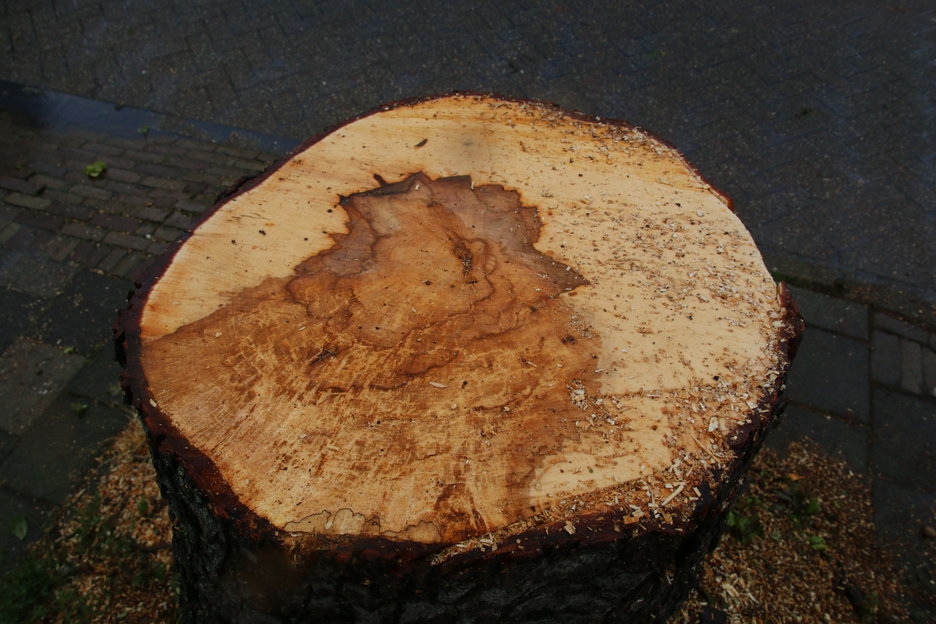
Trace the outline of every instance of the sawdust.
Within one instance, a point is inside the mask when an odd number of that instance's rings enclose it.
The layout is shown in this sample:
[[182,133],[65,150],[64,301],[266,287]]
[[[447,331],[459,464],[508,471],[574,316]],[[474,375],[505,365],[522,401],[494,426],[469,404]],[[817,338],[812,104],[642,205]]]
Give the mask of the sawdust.
[[850,471],[842,460],[824,455],[811,445],[793,443],[785,457],[769,449],[758,455],[749,477],[749,487],[729,516],[729,526],[718,548],[706,558],[699,585],[680,612],[671,619],[671,624],[719,623],[747,624],[904,622],[909,620],[902,598],[906,591],[885,550],[877,543],[872,518],[870,482]]

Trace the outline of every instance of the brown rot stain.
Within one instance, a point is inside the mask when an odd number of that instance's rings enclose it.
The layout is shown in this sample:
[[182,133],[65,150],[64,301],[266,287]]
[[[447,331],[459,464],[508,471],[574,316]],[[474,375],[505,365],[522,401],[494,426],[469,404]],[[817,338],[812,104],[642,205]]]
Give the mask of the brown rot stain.
[[[582,274],[534,249],[542,227],[535,208],[522,205],[516,192],[492,185],[474,187],[468,177],[433,179],[421,174],[345,198],[341,204],[348,217],[346,234],[334,235],[334,246],[298,264],[291,278],[272,279],[242,293],[210,316],[149,344],[149,380],[164,391],[161,403],[170,407],[191,442],[205,447],[235,488],[246,477],[254,484],[237,494],[275,521],[288,511],[293,519],[343,508],[379,520],[385,531],[401,531],[421,523],[433,523],[443,541],[456,541],[516,520],[530,512],[529,491],[544,458],[562,454],[563,443],[585,435],[573,425],[582,412],[570,400],[570,387],[600,389],[592,358],[600,339],[579,331],[581,315],[559,296],[587,283]],[[265,461],[282,460],[288,453],[290,469],[267,474]],[[187,408],[207,396],[224,398],[198,413]],[[171,367],[197,361],[201,372],[195,376]],[[308,480],[299,485],[282,474],[304,474]]]

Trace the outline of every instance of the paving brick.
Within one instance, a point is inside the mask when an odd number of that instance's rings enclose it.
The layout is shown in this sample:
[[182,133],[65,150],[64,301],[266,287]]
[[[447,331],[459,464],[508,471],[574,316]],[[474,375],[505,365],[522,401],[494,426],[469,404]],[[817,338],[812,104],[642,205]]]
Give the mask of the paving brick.
[[[178,167],[161,164],[144,163],[136,166],[134,170],[146,176],[167,179],[174,179],[178,173]],[[174,166],[176,164],[173,160]]]
[[147,197],[156,206],[172,208],[178,200],[186,197],[187,196],[185,192],[158,188],[154,188],[149,190]]
[[67,223],[61,227],[61,233],[83,239],[95,241],[101,240],[105,235],[105,230],[94,226],[81,223]]
[[141,179],[140,184],[153,188],[162,189],[173,191],[182,191],[185,187],[185,182],[180,180],[160,178],[152,176],[148,176]]
[[768,434],[767,446],[784,453],[790,443],[807,439],[814,441],[823,452],[828,452],[843,457],[850,469],[858,473],[866,473],[868,456],[868,428],[813,410],[790,405],[785,409],[778,426]]
[[[165,161],[167,157],[165,154],[156,153],[156,152],[139,151],[139,152],[134,153],[133,158],[139,162],[152,163],[161,163]],[[127,168],[133,168],[132,166]]]
[[168,242],[172,242],[178,239],[185,230],[164,225],[157,228],[153,234],[154,238]]
[[121,260],[129,253],[123,249],[118,249],[110,248],[106,256],[98,263],[97,268],[109,274],[114,274],[114,270]]
[[0,227],[0,244],[5,244],[9,240],[20,230],[21,226],[15,223],[8,223]]
[[76,273],[57,296],[51,301],[47,311],[34,332],[45,343],[69,348],[82,355],[93,356],[104,347],[111,352],[112,326],[118,310],[126,306],[127,296],[131,286],[128,281],[105,276],[89,270],[84,270]]
[[870,461],[876,475],[901,485],[936,492],[936,485],[931,477],[936,473],[936,404],[931,400],[877,387],[874,391],[874,435]]
[[[131,215],[151,222],[160,223],[170,214],[170,210],[152,205],[152,201],[146,201],[144,205],[143,201],[137,205],[132,205],[127,207],[124,212]],[[121,198],[123,202],[128,198]]]
[[58,202],[66,204],[77,204],[84,200],[84,196],[77,194],[68,192],[60,189],[63,188],[71,188],[71,183],[64,187],[59,187],[59,189],[47,189],[43,192],[43,196],[53,202]]
[[76,186],[82,186],[90,184],[90,179],[84,172],[84,166],[75,164],[74,168],[68,168],[62,176],[62,178],[66,181],[70,183],[69,189]]
[[50,232],[27,226],[20,226],[13,235],[4,241],[4,245],[7,249],[14,250],[29,251],[37,249],[53,236]]
[[89,241],[81,240],[69,258],[69,261],[75,264],[81,268],[95,268],[106,256],[109,252],[111,248]]
[[786,398],[792,401],[802,403],[822,411],[840,415],[852,415],[864,423],[868,423],[869,413],[868,403],[869,351],[866,343],[818,329],[812,329],[805,333],[787,381]]
[[87,143],[82,146],[90,152],[101,157],[112,156],[120,156],[124,154],[125,150],[116,146],[108,145],[97,142]]
[[923,389],[923,366],[922,347],[917,343],[911,340],[902,339],[900,347],[901,349],[901,371],[900,384],[902,389],[908,392],[916,394],[922,393]]
[[163,156],[166,162],[170,162],[175,166],[176,164],[175,157],[185,153],[176,144],[177,139],[170,139],[170,142],[162,143],[156,143],[148,139],[145,149],[147,154]]
[[64,388],[73,375],[84,365],[85,359],[77,354],[65,354],[61,349],[25,338],[18,338],[0,357],[0,396],[4,397],[4,409],[0,411],[0,429],[18,435],[22,435]]
[[139,139],[129,139],[121,137],[107,137],[103,139],[107,144],[124,149],[132,153],[136,153],[142,151],[146,146],[146,140],[141,138]]
[[[901,571],[905,582],[909,581],[914,587],[931,588],[936,582],[936,566],[930,554],[931,550],[922,532],[923,526],[932,526],[936,510],[936,494],[882,480],[875,480],[872,487],[873,517],[876,531],[886,549],[895,560]],[[922,619],[915,618],[911,621],[923,623],[932,621],[930,616]],[[932,595],[929,591],[923,595]]]
[[107,178],[96,182],[97,188],[104,189],[113,193],[118,196],[125,195],[137,195],[142,196],[146,194],[147,190],[143,187],[138,186],[130,183],[118,181],[114,179]]
[[246,173],[257,171],[264,165],[256,161],[230,157],[224,159],[223,162],[228,166],[241,169]]
[[923,349],[923,356],[924,380],[924,393],[936,398],[936,350],[930,349]]
[[16,192],[6,195],[4,201],[10,204],[26,208],[42,210],[48,207],[51,202],[49,199],[41,197],[37,197]]
[[53,297],[63,289],[65,284],[74,272],[74,268],[67,265],[56,262],[34,251],[18,251],[7,253],[0,257],[0,285],[22,292],[41,297]]
[[108,180],[114,180],[130,184],[133,184],[139,182],[142,176],[139,174],[132,171],[113,167],[109,167],[106,175]]
[[147,239],[122,232],[117,232],[111,231],[106,234],[103,240],[104,243],[133,250],[145,250],[149,243]]
[[256,171],[250,170],[246,171],[242,169],[230,167],[220,167],[216,165],[202,170],[207,175],[213,176],[218,183],[224,187],[229,187],[245,177],[252,175]]
[[878,312],[874,313],[874,327],[885,330],[920,343],[926,343],[927,339],[927,334],[926,330],[897,319],[889,315]]
[[134,234],[150,239],[157,228],[156,224],[150,223],[138,223],[133,231]]
[[871,363],[873,379],[878,382],[895,386],[900,383],[901,375],[901,355],[900,338],[895,335],[883,332],[875,329],[872,335]]
[[791,294],[798,305],[808,326],[814,326],[866,340],[868,339],[869,310],[867,306],[832,297],[804,289],[790,286]]
[[43,255],[58,263],[65,262],[72,254],[81,242],[79,239],[58,235],[52,238],[42,246]]
[[218,145],[189,138],[181,138],[176,141],[176,146],[190,155],[209,162],[217,160]]
[[67,187],[68,183],[60,179],[41,174],[35,174],[28,179],[30,183],[41,189],[47,189],[60,190]]
[[149,134],[145,137],[146,149],[150,149],[157,146],[170,146],[175,145],[178,140],[178,137],[163,135],[153,134]]
[[217,152],[223,154],[240,158],[247,160],[255,160],[261,157],[261,154],[254,150],[231,145],[219,145],[215,148]]
[[192,218],[178,212],[173,212],[164,222],[166,225],[184,230],[189,228],[193,222]]
[[[79,478],[90,468],[95,451],[104,441],[118,433],[129,421],[129,413],[90,402],[83,403],[68,396],[61,396],[48,406],[25,433],[16,448],[0,465],[0,471],[8,487],[36,498],[56,504],[64,502]],[[78,410],[77,403],[88,405],[86,409]]]
[[40,228],[52,231],[58,231],[64,222],[62,218],[53,214],[39,211],[22,211],[16,218],[16,222],[33,227]]
[[18,291],[5,287],[0,287],[0,353],[13,344],[18,337],[30,334],[33,326],[37,323],[47,306],[47,301],[43,298]]
[[116,276],[131,281],[138,281],[143,270],[145,270],[149,262],[149,256],[141,253],[133,252],[129,252],[116,264],[112,272]]
[[[14,448],[19,438],[0,429],[0,463],[4,460]],[[1,477],[0,481],[2,481]]]
[[90,164],[104,159],[94,152],[89,150],[59,145],[54,148],[56,148],[56,155],[61,163],[71,171],[84,174],[86,167]]
[[207,165],[198,161],[184,162],[178,163],[184,168],[178,175],[179,178],[191,182],[200,182],[208,185],[217,186],[220,191],[228,185],[222,183],[218,176],[203,172],[202,169]]
[[169,247],[168,243],[156,240],[150,242],[150,243],[146,249],[146,253],[156,256],[161,255],[166,252]]
[[204,193],[209,190],[209,186],[207,183],[198,181],[189,181],[186,185],[184,190],[187,195],[192,196],[194,200],[204,204],[205,205],[210,205],[214,203],[213,200],[217,193],[216,191],[211,194],[211,198],[207,200],[204,200],[200,197],[194,197]]
[[[69,170],[59,165],[53,164],[53,161],[49,161],[45,162],[39,162],[33,163],[31,169],[38,173],[44,174],[55,179],[63,179]],[[28,169],[30,168],[23,168],[24,177],[26,177],[34,172]]]
[[[105,213],[97,213],[90,219],[90,223],[94,225],[124,232],[133,232],[139,225],[139,221],[135,219],[122,215]],[[108,242],[105,238],[105,242]]]
[[123,367],[116,361],[113,349],[106,348],[100,350],[72,379],[67,385],[66,390],[70,395],[81,398],[95,400],[105,404],[122,404],[122,392],[119,381]]
[[91,208],[82,205],[67,203],[53,202],[47,209],[50,213],[71,219],[75,219],[84,221],[90,219],[94,212]]
[[92,186],[88,184],[83,185],[75,185],[70,188],[70,192],[88,198],[96,200],[108,200],[113,196],[112,192],[98,186]]
[[27,195],[33,195],[37,193],[39,189],[32,181],[27,181],[20,178],[9,176],[0,176],[0,189],[5,189],[11,191],[15,191]]
[[176,201],[175,208],[183,211],[198,214],[203,213],[208,208],[207,204],[186,198]]

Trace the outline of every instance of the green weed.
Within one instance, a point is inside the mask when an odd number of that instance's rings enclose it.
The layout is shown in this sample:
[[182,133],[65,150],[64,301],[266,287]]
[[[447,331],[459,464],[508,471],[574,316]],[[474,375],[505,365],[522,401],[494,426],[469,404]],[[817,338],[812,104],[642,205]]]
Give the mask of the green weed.
[[87,177],[94,179],[98,178],[105,173],[107,169],[106,161],[100,160],[92,163],[86,166],[84,172]]

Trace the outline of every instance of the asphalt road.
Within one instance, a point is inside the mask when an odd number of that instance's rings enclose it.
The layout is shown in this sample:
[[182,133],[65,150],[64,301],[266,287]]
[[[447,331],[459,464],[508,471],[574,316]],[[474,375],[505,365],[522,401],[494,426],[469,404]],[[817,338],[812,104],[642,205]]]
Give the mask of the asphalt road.
[[358,0],[341,2],[106,0],[9,0],[0,13],[0,79],[296,139],[388,101],[454,89],[485,90],[548,100],[596,115],[626,119],[674,143],[721,190],[729,195],[776,273],[812,287],[879,305],[932,325],[936,316],[936,240],[934,120],[936,109],[936,5],[929,1],[851,2],[775,1],[676,2],[504,1],[384,3]]

